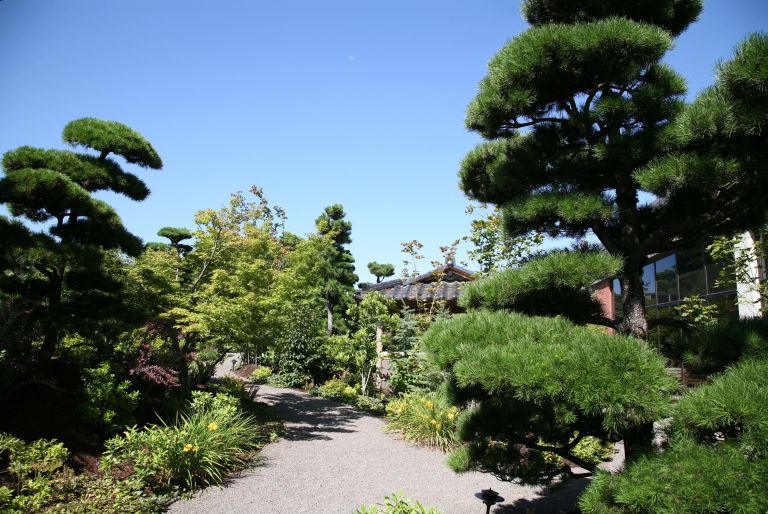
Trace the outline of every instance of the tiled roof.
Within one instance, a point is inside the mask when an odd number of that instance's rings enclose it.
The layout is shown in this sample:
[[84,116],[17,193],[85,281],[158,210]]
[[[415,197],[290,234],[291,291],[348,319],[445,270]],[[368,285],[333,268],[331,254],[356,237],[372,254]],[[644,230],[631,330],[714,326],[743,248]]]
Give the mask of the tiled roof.
[[465,268],[450,263],[427,273],[407,279],[395,279],[373,284],[360,284],[360,289],[357,295],[358,299],[368,292],[378,292],[385,297],[409,302],[442,300],[455,303],[460,293],[461,286],[465,283],[474,280],[473,272]]
[[404,285],[400,281],[400,284],[377,290],[381,294],[385,297],[397,300],[405,300],[411,302],[422,300],[434,301],[435,300],[443,300],[451,302],[455,302],[458,298],[463,282],[423,283],[408,284]]

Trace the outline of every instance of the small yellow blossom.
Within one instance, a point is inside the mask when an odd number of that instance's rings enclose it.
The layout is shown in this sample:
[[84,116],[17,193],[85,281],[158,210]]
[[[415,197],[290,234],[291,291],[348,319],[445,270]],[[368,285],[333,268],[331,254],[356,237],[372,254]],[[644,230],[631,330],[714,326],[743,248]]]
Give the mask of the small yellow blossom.
[[425,401],[424,404],[428,409],[432,409],[433,405],[434,404],[430,401]]
[[442,428],[442,425],[439,423],[436,424],[436,429],[439,430]]
[[183,452],[188,452],[192,450],[194,448],[192,444],[186,443],[183,448]]
[[214,422],[213,422],[208,425],[208,429],[211,431],[213,431],[217,430],[218,426],[218,424]]

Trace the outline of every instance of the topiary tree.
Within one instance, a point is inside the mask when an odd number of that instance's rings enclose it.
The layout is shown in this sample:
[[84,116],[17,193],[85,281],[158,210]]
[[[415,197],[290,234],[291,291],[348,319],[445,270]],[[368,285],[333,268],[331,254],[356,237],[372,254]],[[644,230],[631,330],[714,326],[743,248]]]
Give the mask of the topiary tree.
[[604,318],[600,305],[589,291],[589,286],[604,277],[613,275],[621,269],[622,263],[621,259],[603,252],[567,251],[554,251],[546,255],[535,258],[519,268],[510,268],[465,285],[459,300],[460,305],[466,309],[486,308],[496,310],[512,310],[531,315],[549,316],[562,315],[577,323],[589,323],[613,325],[613,321]]
[[376,282],[379,283],[383,281],[384,279],[394,275],[395,272],[393,264],[381,264],[377,262],[373,261],[374,262],[369,262],[367,266],[370,273],[376,277]]
[[[449,377],[449,388],[453,402],[467,409],[458,422],[458,433],[465,445],[450,458],[450,465],[457,470],[477,469],[490,472],[506,480],[519,480],[534,484],[548,483],[571,471],[562,458],[592,472],[596,467],[594,463],[580,457],[573,449],[587,436],[606,441],[635,442],[645,426],[668,412],[671,393],[676,389],[675,381],[666,373],[666,361],[645,343],[630,337],[611,335],[577,326],[562,318],[531,317],[505,311],[474,310],[433,324],[424,336],[423,341],[433,360]],[[628,452],[637,450],[637,445],[627,444]]]
[[[754,35],[733,61],[720,66],[717,84],[687,109],[684,104],[685,81],[661,60],[679,35],[701,12],[701,0],[667,0],[660,2],[614,1],[524,0],[523,13],[533,27],[512,39],[489,63],[489,70],[467,111],[466,125],[489,140],[468,153],[460,168],[461,188],[472,198],[502,207],[506,227],[512,236],[541,231],[553,237],[573,237],[593,233],[610,253],[624,259],[620,273],[623,332],[645,337],[649,326],[645,311],[642,270],[650,254],[687,247],[705,232],[741,230],[764,219],[768,199],[759,193],[766,185],[763,132],[766,120],[765,37]],[[657,196],[658,201],[648,201],[643,192]]]
[[345,306],[349,303],[354,291],[354,284],[358,281],[358,277],[354,272],[354,259],[351,253],[345,246],[351,242],[351,222],[344,220],[345,214],[343,207],[338,203],[325,208],[324,212],[316,220],[317,234],[332,241],[334,245],[326,252],[322,274],[323,292],[327,316],[327,329],[328,335],[332,335],[334,328],[334,310],[346,311]]
[[24,146],[5,153],[2,162],[5,175],[0,181],[0,203],[5,204],[13,217],[29,222],[46,224],[42,230],[35,232],[31,229],[3,218],[0,224],[15,234],[8,251],[15,256],[13,265],[5,265],[3,289],[20,292],[25,301],[31,304],[30,317],[41,322],[44,334],[42,351],[49,355],[54,353],[62,329],[68,324],[98,317],[108,306],[109,293],[115,293],[120,286],[109,273],[104,251],[114,250],[137,256],[142,250],[142,241],[127,230],[114,210],[106,203],[93,197],[91,193],[107,190],[141,201],[149,195],[149,189],[137,176],[125,171],[109,154],[114,154],[133,164],[146,168],[160,169],[162,163],[155,149],[138,133],[120,123],[89,118],[69,122],[64,130],[63,139],[72,146],[95,150],[99,156],[68,150],[49,150]]
[[170,241],[170,244],[179,254],[188,252],[192,250],[191,246],[179,243],[184,240],[191,239],[193,236],[192,232],[185,228],[169,227],[162,227],[157,233],[158,236],[166,238]]

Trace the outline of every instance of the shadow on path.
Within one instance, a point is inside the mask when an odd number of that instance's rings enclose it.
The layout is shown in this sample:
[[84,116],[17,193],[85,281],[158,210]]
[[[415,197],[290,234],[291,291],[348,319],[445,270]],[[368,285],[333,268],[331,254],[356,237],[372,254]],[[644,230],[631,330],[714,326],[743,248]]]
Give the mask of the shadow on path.
[[286,423],[285,430],[281,437],[291,441],[314,440],[331,440],[333,434],[357,432],[356,421],[365,416],[363,412],[342,404],[323,398],[310,396],[305,393],[292,390],[264,388],[258,392],[258,400],[272,404],[275,411]]
[[[550,489],[544,489],[539,492],[540,496],[534,499],[520,499],[508,504],[500,504],[493,510],[493,514],[525,514],[530,512],[539,513],[563,513],[563,505],[576,505],[579,497],[589,484],[589,480],[583,478],[581,479],[571,479],[561,486]],[[577,509],[571,512],[578,512]]]

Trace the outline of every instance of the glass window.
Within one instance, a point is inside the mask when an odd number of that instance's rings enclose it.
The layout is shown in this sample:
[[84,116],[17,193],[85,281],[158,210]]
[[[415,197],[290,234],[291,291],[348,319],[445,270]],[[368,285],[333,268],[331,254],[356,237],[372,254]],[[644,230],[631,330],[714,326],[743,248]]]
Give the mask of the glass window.
[[618,279],[613,279],[613,288],[615,311],[615,317],[617,321],[623,319],[623,313],[621,297],[621,290],[620,283]]
[[655,271],[657,299],[658,304],[662,304],[670,302],[675,302],[679,300],[675,254],[663,258],[655,262]]
[[690,296],[703,295],[707,295],[707,288],[702,248],[700,249],[681,251],[676,254],[680,293],[681,299]]
[[727,277],[722,277],[726,280],[721,279],[720,274],[723,268],[723,265],[719,263],[715,263],[709,253],[705,252],[706,271],[708,287],[708,294],[720,293],[727,291],[735,291],[736,287],[735,278]]
[[647,306],[656,305],[656,285],[654,268],[654,264],[652,263],[647,265],[643,269],[643,284],[645,295],[645,301]]

